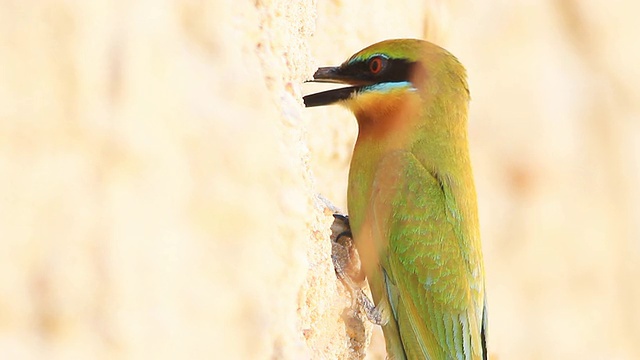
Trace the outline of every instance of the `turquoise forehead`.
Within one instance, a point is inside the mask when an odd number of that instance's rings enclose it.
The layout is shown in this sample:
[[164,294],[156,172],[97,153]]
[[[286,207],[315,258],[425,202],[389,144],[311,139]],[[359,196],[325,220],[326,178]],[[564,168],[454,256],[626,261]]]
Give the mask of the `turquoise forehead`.
[[389,60],[389,56],[385,54],[379,53],[374,53],[367,56],[366,57],[360,54],[357,54],[351,57],[347,62],[350,65],[357,62],[367,61],[369,59],[373,57],[383,57]]
[[366,60],[372,57],[372,56],[381,55],[391,59],[403,59],[411,61],[418,61],[426,47],[434,45],[424,41],[413,39],[397,39],[395,40],[388,40],[377,43],[363,49],[352,56],[347,62],[349,63]]

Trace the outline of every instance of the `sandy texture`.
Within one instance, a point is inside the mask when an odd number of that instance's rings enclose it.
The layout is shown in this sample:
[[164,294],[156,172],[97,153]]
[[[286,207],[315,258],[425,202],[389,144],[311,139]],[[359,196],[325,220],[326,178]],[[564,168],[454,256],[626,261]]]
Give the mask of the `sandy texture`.
[[451,49],[468,68],[472,95],[471,144],[478,189],[489,293],[490,346],[493,359],[637,359],[640,324],[640,189],[640,112],[636,6],[631,2],[525,1],[265,1],[149,1],[0,1],[0,359],[361,359],[373,333],[367,359],[382,359],[385,351],[380,333],[351,308],[350,292],[336,278],[331,260],[331,211],[318,193],[345,210],[347,169],[357,125],[350,114],[336,107],[304,110],[300,97],[315,88],[301,85],[319,65],[338,64],[360,48],[388,37],[424,37]]

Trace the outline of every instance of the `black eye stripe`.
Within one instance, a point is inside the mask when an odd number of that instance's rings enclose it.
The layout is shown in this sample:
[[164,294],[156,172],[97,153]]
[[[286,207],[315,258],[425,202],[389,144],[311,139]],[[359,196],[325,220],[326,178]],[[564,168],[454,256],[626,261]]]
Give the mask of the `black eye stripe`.
[[385,82],[410,81],[412,80],[412,76],[414,72],[419,65],[419,63],[415,62],[410,62],[406,60],[402,59],[392,59],[388,61],[386,71],[383,70],[383,74],[381,76]]
[[369,59],[366,60],[343,64],[341,67],[341,74],[364,81],[374,83],[391,82],[412,81],[412,75],[419,70],[420,64],[417,62],[413,62],[402,59],[396,59],[390,58],[382,62],[383,68],[376,74],[371,73]]

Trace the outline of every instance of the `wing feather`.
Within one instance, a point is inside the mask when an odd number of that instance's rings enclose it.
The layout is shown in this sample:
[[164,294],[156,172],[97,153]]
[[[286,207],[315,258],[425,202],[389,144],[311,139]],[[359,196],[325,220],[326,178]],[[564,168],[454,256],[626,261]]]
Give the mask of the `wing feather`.
[[468,248],[479,243],[471,238],[474,234],[458,209],[458,200],[449,183],[445,174],[438,174],[425,168],[410,152],[398,151],[385,156],[373,183],[371,203],[371,223],[378,228],[373,230],[374,243],[384,248],[380,256],[380,265],[384,271],[387,290],[393,311],[393,325],[397,330],[407,359],[482,359],[484,351],[483,333],[484,293],[480,255]]

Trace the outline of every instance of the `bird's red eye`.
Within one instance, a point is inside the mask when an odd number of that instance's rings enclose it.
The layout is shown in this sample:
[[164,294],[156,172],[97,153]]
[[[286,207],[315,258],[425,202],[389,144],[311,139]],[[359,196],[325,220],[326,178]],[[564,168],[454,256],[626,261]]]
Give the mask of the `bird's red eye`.
[[378,56],[379,57],[373,57],[373,58],[369,60],[369,69],[372,74],[378,74],[383,69],[384,65],[384,60],[383,58]]

